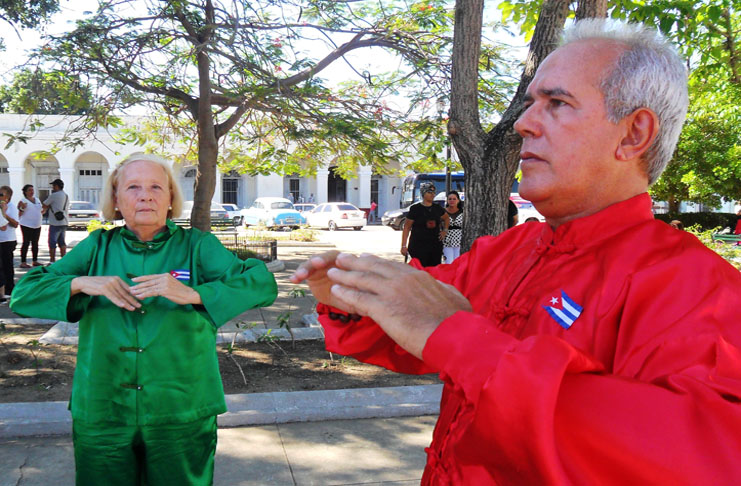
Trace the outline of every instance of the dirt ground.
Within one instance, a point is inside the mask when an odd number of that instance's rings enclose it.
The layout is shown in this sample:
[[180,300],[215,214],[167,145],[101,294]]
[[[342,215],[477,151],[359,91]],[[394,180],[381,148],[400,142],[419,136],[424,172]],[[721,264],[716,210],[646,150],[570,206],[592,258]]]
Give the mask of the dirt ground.
[[[310,341],[297,341],[294,348],[286,341],[275,343],[238,343],[230,355],[227,345],[220,345],[217,349],[222,379],[226,394],[284,391],[319,390],[367,387],[381,387],[440,383],[436,375],[413,376],[394,373],[378,367],[358,362],[354,359],[330,354],[325,350],[323,341],[314,340]],[[26,326],[0,323],[0,403],[17,402],[64,401],[69,399],[76,358],[76,346],[39,344],[38,339],[52,326]]]

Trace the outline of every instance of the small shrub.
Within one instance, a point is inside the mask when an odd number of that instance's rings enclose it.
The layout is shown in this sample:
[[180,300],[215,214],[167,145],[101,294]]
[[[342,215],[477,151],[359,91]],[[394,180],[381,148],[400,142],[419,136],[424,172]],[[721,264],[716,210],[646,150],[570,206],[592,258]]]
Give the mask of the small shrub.
[[91,220],[88,224],[86,228],[89,233],[93,233],[92,232],[102,228],[102,229],[109,230],[115,227],[115,224],[112,222],[96,220]]
[[703,231],[699,224],[691,227],[686,230],[693,234],[706,246],[717,253],[738,269],[741,270],[741,247],[734,244],[718,241],[713,241],[712,234],[722,229],[718,227]]
[[656,219],[669,223],[673,220],[680,220],[686,228],[693,226],[698,225],[702,231],[710,230],[716,228],[722,229],[727,227],[734,228],[736,223],[737,216],[732,213],[700,212],[695,213],[663,214],[654,215]]

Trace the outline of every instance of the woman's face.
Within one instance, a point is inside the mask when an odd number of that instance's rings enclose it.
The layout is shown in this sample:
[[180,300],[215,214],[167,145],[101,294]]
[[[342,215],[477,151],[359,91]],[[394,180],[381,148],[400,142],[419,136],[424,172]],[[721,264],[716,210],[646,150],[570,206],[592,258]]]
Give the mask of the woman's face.
[[454,209],[458,208],[459,201],[458,196],[454,194],[451,194],[447,196],[447,202],[448,206]]
[[168,177],[164,169],[158,164],[148,161],[137,161],[129,164],[124,167],[119,177],[114,197],[116,206],[130,229],[134,231],[148,227],[160,228],[165,225],[171,200]]
[[29,199],[33,198],[35,194],[35,192],[34,187],[29,187],[26,191],[25,193],[25,197]]

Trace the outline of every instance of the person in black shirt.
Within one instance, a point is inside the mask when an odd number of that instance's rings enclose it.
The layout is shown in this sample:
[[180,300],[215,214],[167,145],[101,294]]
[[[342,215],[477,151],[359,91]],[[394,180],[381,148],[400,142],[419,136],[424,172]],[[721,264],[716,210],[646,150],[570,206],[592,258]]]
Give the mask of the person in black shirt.
[[440,206],[433,202],[435,195],[435,186],[431,183],[422,183],[420,187],[422,201],[411,206],[402,232],[402,240],[401,253],[418,259],[423,266],[434,266],[441,263],[443,241],[446,235],[450,219],[446,211]]

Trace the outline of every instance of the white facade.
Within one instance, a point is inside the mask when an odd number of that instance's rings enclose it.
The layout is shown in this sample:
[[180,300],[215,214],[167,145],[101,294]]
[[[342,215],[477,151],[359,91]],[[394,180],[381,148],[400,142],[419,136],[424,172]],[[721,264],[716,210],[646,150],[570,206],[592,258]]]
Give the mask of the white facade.
[[[21,189],[26,184],[33,184],[42,202],[50,192],[50,182],[58,177],[65,182],[64,190],[72,200],[83,200],[99,204],[104,182],[117,163],[128,156],[142,151],[142,147],[134,144],[122,144],[114,141],[115,129],[108,133],[102,132],[97,135],[98,140],[92,140],[77,149],[63,149],[51,155],[55,141],[60,139],[73,119],[60,116],[34,116],[11,114],[0,114],[0,133],[20,134],[29,137],[25,143],[17,142],[5,149],[8,137],[0,134],[0,185],[8,185],[14,190],[13,201],[21,198]],[[345,180],[334,176],[333,167],[327,166],[310,177],[271,175],[250,176],[236,173],[220,173],[215,188],[214,201],[235,203],[241,207],[247,207],[259,196],[293,197],[295,201],[312,199],[316,203],[332,201],[346,201],[364,209],[370,208],[372,198],[377,201],[379,217],[385,210],[399,208],[401,178],[373,175],[371,167],[360,165],[353,179]],[[172,167],[187,201],[193,199],[193,186],[197,172],[196,167],[176,164]],[[38,119],[45,128],[34,134],[25,128],[32,119]],[[131,118],[129,122],[134,125],[137,119]]]

